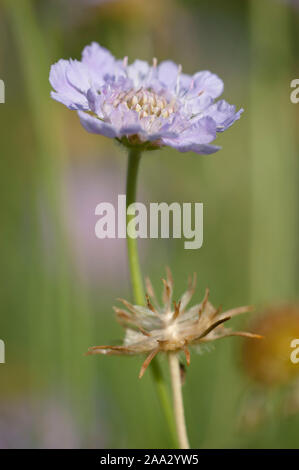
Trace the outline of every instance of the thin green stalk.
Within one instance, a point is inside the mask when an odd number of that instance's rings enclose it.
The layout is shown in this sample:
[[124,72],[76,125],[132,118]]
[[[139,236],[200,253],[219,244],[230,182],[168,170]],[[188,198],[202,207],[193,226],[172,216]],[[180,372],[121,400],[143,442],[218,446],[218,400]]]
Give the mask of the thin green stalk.
[[[59,112],[50,96],[49,73],[50,68],[49,49],[45,39],[43,27],[39,20],[33,0],[20,0],[16,2],[9,0],[2,0],[18,52],[22,75],[20,83],[24,88],[28,102],[29,116],[35,139],[35,146],[33,150],[36,154],[34,171],[35,183],[28,188],[33,206],[32,215],[34,219],[32,231],[36,238],[32,244],[32,260],[26,283],[26,290],[28,297],[28,321],[31,335],[30,344],[31,354],[30,363],[39,371],[32,376],[47,382],[57,381],[57,375],[67,386],[68,393],[75,398],[83,394],[78,392],[77,381],[82,386],[86,383],[85,396],[89,395],[87,402],[92,407],[93,397],[92,390],[89,385],[92,379],[92,365],[86,364],[78,370],[78,363],[74,359],[74,350],[86,347],[91,341],[92,334],[91,315],[87,314],[84,299],[84,291],[73,286],[74,279],[71,275],[71,260],[65,227],[62,201],[64,193],[62,177],[66,162],[66,152]],[[40,200],[47,217],[50,231],[54,238],[57,261],[57,274],[52,282],[49,277],[49,270],[44,268],[45,243],[40,234]],[[76,289],[75,298],[77,317],[72,309],[72,297]],[[86,380],[82,380],[84,372]]]
[[[143,305],[145,301],[145,295],[142,278],[139,260],[138,252],[137,239],[127,236],[127,241],[128,253],[132,285],[134,301],[139,305]],[[142,153],[134,149],[130,151],[128,163],[127,183],[126,194],[126,203],[127,207],[136,202],[137,177],[141,154]],[[134,216],[127,213],[126,218],[127,225]]]
[[[32,344],[33,356],[38,358],[39,363],[49,362],[48,366],[54,374],[57,369],[57,365],[51,350],[53,342],[52,335],[60,337],[58,349],[61,353],[60,361],[65,365],[65,371],[69,370],[68,359],[71,348],[69,341],[69,320],[67,316],[69,299],[68,288],[66,281],[68,275],[66,263],[66,244],[64,240],[64,231],[60,209],[61,203],[61,183],[60,179],[62,163],[64,159],[64,147],[60,137],[59,120],[53,112],[49,95],[48,75],[50,66],[47,57],[47,50],[42,31],[40,27],[33,2],[29,0],[20,0],[16,2],[3,0],[8,20],[11,26],[20,61],[23,77],[21,81],[27,96],[30,114],[30,119],[35,139],[36,164],[35,185],[31,188],[34,207],[34,230],[37,235],[36,247],[38,251],[36,265],[32,264],[33,279],[27,281],[32,283],[32,302],[36,303],[36,292],[39,291],[38,320],[31,315],[33,333],[39,324],[39,335],[33,334]],[[42,200],[46,213],[55,232],[56,249],[60,251],[57,256],[59,260],[59,280],[54,287],[44,277],[39,275],[39,269],[43,270],[43,264],[39,265],[45,250],[39,234],[40,224],[38,213],[40,200]],[[59,290],[59,307],[53,305],[53,299],[56,295]],[[56,320],[58,324],[58,330],[53,328]],[[48,380],[51,374],[47,373],[44,380]],[[51,288],[57,288],[54,296]],[[33,265],[37,270],[33,272]],[[37,289],[37,282],[41,283]],[[39,352],[37,356],[35,349]]]
[[177,433],[178,435],[179,445],[181,449],[189,449],[190,447],[186,427],[183,400],[181,378],[179,360],[177,352],[170,352],[168,355],[169,364],[171,379],[173,398],[173,402],[176,424]]
[[[174,446],[177,447],[177,442],[174,418],[169,398],[169,395],[166,387],[161,368],[157,359],[156,358],[152,360],[150,367],[162,408],[169,427]],[[134,302],[139,305],[145,305],[145,295],[140,266],[138,252],[137,238],[134,238],[127,235],[127,242],[129,262],[133,294]],[[126,198],[126,208],[137,201],[136,200],[137,180],[138,170],[141,158],[141,151],[133,149],[129,152],[128,163]],[[128,224],[134,216],[127,213],[126,218],[127,227]]]
[[292,60],[290,20],[291,9],[286,5],[268,0],[250,1],[251,80],[250,84],[251,96],[250,124],[251,148],[251,172],[250,269],[251,299],[253,303],[259,302],[280,301],[295,298],[297,290],[296,281],[298,204],[296,175],[298,174],[298,168],[295,144],[295,129],[294,106],[290,100],[292,72]]

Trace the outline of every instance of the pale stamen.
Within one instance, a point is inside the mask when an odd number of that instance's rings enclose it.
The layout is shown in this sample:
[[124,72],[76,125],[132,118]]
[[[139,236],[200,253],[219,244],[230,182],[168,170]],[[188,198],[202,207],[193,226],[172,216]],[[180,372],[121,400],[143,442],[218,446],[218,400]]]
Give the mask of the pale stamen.
[[160,117],[167,118],[175,112],[175,105],[173,101],[170,104],[165,97],[149,90],[142,88],[136,91],[131,90],[125,94],[119,94],[116,98],[113,103],[114,107],[117,107],[120,103],[126,104],[129,109],[138,112],[140,119],[147,117],[153,117],[151,118]]

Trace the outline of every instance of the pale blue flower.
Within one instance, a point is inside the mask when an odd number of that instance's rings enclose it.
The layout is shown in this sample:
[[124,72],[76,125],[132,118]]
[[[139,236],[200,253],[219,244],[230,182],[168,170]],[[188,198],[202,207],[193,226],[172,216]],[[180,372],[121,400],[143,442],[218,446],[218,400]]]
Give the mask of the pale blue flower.
[[215,101],[223,92],[223,82],[218,76],[208,71],[197,72],[192,76],[182,73],[182,68],[170,60],[159,63],[154,59],[152,65],[138,59],[130,66],[126,58],[121,61],[114,58],[110,52],[96,43],[92,43],[83,50],[81,61],[73,60],[61,60],[51,67],[50,82],[54,90],[50,95],[56,100],[66,105],[69,109],[77,111],[83,127],[89,132],[116,139],[128,147],[136,146],[149,150],[167,146],[173,147],[182,152],[193,151],[200,154],[212,154],[221,148],[210,143],[215,140],[217,133],[225,131],[239,118],[243,110],[236,111],[236,107],[223,100]]

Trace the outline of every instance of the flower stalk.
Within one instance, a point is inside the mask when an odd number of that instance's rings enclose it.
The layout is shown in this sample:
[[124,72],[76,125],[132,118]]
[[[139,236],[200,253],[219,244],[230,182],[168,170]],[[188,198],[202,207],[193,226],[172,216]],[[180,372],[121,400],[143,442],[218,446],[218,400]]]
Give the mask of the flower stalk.
[[175,417],[179,446],[182,449],[190,449],[187,433],[184,410],[182,391],[181,380],[180,368],[178,356],[179,355],[175,352],[168,353],[169,367],[170,371],[172,388],[173,400],[173,405]]
[[[145,305],[145,293],[142,278],[139,260],[137,238],[130,237],[127,233],[127,245],[130,271],[134,302],[139,305]],[[168,424],[171,436],[175,447],[177,447],[177,440],[173,412],[170,405],[169,396],[163,376],[161,368],[156,358],[154,358],[151,363],[150,367],[157,391],[158,395],[165,417]],[[138,171],[141,158],[141,150],[132,148],[129,152],[128,159],[127,181],[126,190],[126,210],[132,204],[136,202],[137,182]],[[127,227],[133,216],[129,215],[127,210],[126,215],[126,219]]]
[[[142,306],[145,302],[145,294],[143,285],[138,253],[137,238],[134,238],[127,235],[127,245],[130,270],[134,302]],[[128,160],[127,180],[126,195],[126,209],[132,204],[136,202],[137,180],[138,171],[141,158],[141,152],[137,149],[131,149],[129,153]],[[126,211],[126,222],[127,228],[130,221],[134,216],[128,214],[128,211]]]

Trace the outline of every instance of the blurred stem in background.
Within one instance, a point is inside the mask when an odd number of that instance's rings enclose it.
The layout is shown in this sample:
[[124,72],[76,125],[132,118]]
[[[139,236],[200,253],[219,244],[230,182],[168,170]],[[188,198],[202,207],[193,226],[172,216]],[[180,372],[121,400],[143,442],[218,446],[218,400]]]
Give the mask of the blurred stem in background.
[[[86,399],[88,395],[88,387],[91,380],[91,366],[87,364],[80,370],[78,378],[78,363],[73,357],[74,341],[83,343],[82,354],[92,340],[92,330],[84,296],[73,284],[70,267],[70,260],[63,221],[63,197],[62,176],[66,153],[64,147],[59,117],[52,107],[50,98],[48,77],[50,64],[49,55],[33,4],[32,0],[20,0],[16,2],[9,0],[3,0],[19,53],[32,123],[37,148],[31,152],[37,154],[35,188],[28,188],[32,193],[34,220],[33,232],[37,237],[32,262],[32,279],[26,280],[30,290],[29,311],[30,344],[32,349],[31,363],[38,368],[38,373],[34,372],[34,378],[42,376],[45,384],[50,385],[57,384],[57,379],[61,380],[69,393],[73,395],[82,386]],[[41,235],[41,210],[45,215],[46,229],[50,240],[45,241]],[[52,267],[47,266],[46,253],[49,249],[51,253],[49,258],[54,264],[54,277],[51,271]],[[91,407],[92,400],[90,395],[88,401]],[[76,291],[76,300],[71,300]]]
[[[139,260],[138,251],[137,238],[130,237],[127,233],[127,244],[133,294],[134,302],[139,305],[145,305],[145,294]],[[165,417],[168,424],[171,436],[175,447],[177,447],[177,441],[176,437],[173,413],[170,405],[169,396],[160,366],[157,358],[154,358],[151,363],[150,367],[156,386],[158,394]],[[139,150],[131,149],[128,158],[127,184],[126,195],[126,210],[132,204],[136,203],[137,180],[138,170],[141,158],[141,153]],[[126,220],[127,228],[129,223],[134,216],[129,215],[127,210]]]
[[[63,151],[52,109],[49,105],[49,93],[47,79],[48,64],[46,58],[46,50],[41,32],[40,32],[31,0],[22,0],[16,2],[4,1],[18,50],[25,84],[34,134],[36,140],[37,150],[33,148],[33,152],[38,154],[36,185],[32,190],[35,217],[34,224],[34,229],[36,233],[40,232],[40,210],[45,211],[46,216],[49,220],[49,231],[55,230],[61,227],[60,215],[58,211],[60,206],[60,182],[59,166],[62,160]],[[39,280],[43,294],[43,303],[38,324],[33,324],[36,319],[31,316],[33,330],[39,328],[38,343],[34,345],[33,349],[38,348],[42,360],[46,360],[49,356],[45,350],[50,341],[55,339],[50,337],[53,331],[52,325],[54,318],[54,312],[48,311],[48,306],[51,301],[48,297],[49,291],[46,280]],[[42,259],[44,255],[45,246],[39,241],[36,256]],[[32,299],[33,303],[38,284],[36,284],[38,273],[34,273]],[[60,268],[60,274],[63,268],[64,256],[59,258],[62,264]],[[66,325],[63,326],[63,313],[61,319],[61,327],[66,330]],[[37,205],[40,200],[43,207]],[[62,288],[60,293],[66,295]],[[36,351],[32,350],[35,356]]]
[[250,128],[251,156],[251,228],[250,239],[251,245],[250,260],[251,302],[264,302],[286,300],[293,298],[295,294],[296,245],[297,241],[296,222],[298,211],[296,188],[296,163],[293,106],[290,100],[290,83],[292,79],[291,54],[291,43],[289,19],[291,12],[289,6],[272,0],[250,0],[251,79],[251,124]]

